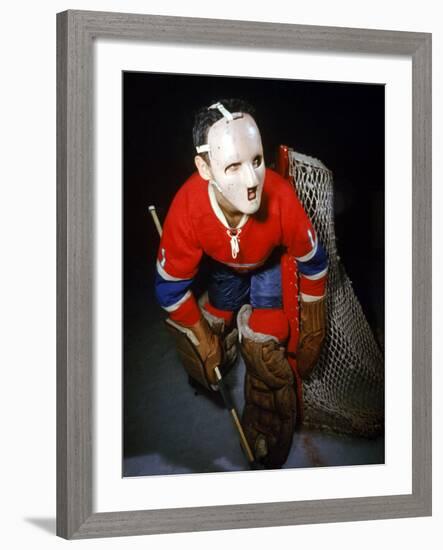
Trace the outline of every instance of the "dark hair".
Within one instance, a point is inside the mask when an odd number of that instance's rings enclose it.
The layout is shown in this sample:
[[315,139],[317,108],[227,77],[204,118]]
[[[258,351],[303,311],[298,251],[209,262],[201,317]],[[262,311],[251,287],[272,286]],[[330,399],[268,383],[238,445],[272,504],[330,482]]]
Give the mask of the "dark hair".
[[[202,145],[206,144],[209,130],[215,122],[224,117],[217,108],[211,109],[208,107],[202,107],[195,115],[193,130],[193,142],[195,148]],[[255,116],[255,109],[249,104],[247,102],[240,99],[220,99],[217,101],[213,101],[210,105],[219,102],[231,113],[243,113],[248,114],[253,117]],[[201,155],[208,164],[209,161],[207,153],[201,153]]]

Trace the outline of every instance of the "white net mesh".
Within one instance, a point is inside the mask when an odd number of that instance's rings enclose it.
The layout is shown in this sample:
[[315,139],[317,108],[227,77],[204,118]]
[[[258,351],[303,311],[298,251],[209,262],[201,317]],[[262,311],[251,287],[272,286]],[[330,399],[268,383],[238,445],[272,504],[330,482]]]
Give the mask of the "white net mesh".
[[319,362],[309,380],[304,383],[304,393],[305,425],[318,428],[329,429],[343,433],[364,435],[370,437],[382,432],[384,424],[384,360],[347,275],[337,253],[334,225],[333,198],[333,174],[318,160],[289,150],[289,173],[298,195],[317,232],[319,238],[327,250],[329,261],[327,296],[328,311],[326,340]]

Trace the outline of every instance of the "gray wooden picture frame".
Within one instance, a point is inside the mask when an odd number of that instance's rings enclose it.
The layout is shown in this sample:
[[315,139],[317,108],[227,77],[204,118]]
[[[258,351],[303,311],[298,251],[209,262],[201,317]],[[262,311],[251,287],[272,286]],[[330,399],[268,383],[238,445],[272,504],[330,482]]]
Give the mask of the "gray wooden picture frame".
[[[57,16],[57,535],[68,539],[290,525],[431,515],[431,113],[431,34],[421,33],[325,27],[83,11],[65,11]],[[412,203],[413,207],[412,384],[412,493],[389,496],[335,499],[101,513],[93,513],[92,438],[93,302],[93,138],[93,43],[96,38],[133,39],[162,43],[186,43],[286,50],[329,51],[407,56],[412,60],[413,172]]]

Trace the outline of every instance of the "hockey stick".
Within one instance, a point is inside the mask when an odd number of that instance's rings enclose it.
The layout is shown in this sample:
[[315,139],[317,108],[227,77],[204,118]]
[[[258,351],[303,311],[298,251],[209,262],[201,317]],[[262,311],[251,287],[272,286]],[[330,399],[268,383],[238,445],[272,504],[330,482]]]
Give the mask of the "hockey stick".
[[[241,445],[247,457],[248,461],[251,465],[251,467],[255,467],[255,460],[253,454],[246,438],[234,405],[225,384],[218,367],[215,367],[214,371],[218,381],[218,386],[223,399],[223,401],[227,409],[230,413],[232,417],[234,425],[239,435]],[[156,209],[154,205],[150,205],[148,209],[151,215],[160,237],[162,236],[162,227],[156,212]]]
[[255,463],[255,460],[249,445],[246,438],[235,408],[221,375],[219,368],[215,367],[214,371],[216,375],[218,381],[218,385],[225,405],[231,415],[233,419],[234,424],[238,432],[243,450],[245,451],[248,460],[251,464]]
[[162,227],[156,212],[156,209],[154,205],[150,205],[148,208],[153,220],[159,234],[160,238],[162,237]]

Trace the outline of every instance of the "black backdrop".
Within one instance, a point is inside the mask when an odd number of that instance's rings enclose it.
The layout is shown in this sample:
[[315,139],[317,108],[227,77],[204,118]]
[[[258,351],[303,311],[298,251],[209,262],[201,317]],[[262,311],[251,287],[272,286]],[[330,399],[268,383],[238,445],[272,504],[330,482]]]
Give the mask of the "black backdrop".
[[125,322],[130,322],[140,307],[153,307],[152,282],[158,238],[147,209],[150,204],[155,204],[162,221],[177,189],[194,170],[192,136],[193,117],[196,110],[221,98],[238,97],[246,100],[256,108],[256,119],[261,132],[267,165],[272,167],[279,144],[287,144],[302,153],[319,158],[334,174],[336,235],[339,252],[369,321],[380,342],[383,338],[384,319],[384,86],[380,85],[204,76],[125,72],[123,76],[123,112],[124,282]]

